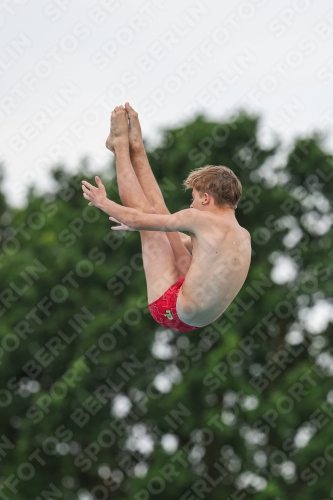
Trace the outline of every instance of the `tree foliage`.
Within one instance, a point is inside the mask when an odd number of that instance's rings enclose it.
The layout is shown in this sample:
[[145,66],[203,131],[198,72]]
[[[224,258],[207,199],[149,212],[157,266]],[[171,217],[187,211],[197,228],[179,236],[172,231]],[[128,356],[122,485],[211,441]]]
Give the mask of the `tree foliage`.
[[[20,210],[8,206],[0,189],[1,227],[0,359],[1,367],[0,497],[19,500],[32,498],[165,500],[170,498],[219,500],[255,498],[259,500],[330,498],[331,484],[333,415],[331,310],[332,284],[332,198],[333,186],[332,157],[323,150],[319,136],[297,140],[285,161],[278,161],[279,145],[264,150],[258,136],[259,118],[242,115],[227,123],[210,122],[200,116],[182,128],[164,131],[160,146],[149,152],[149,159],[171,213],[188,206],[190,195],[182,190],[181,183],[191,169],[208,164],[228,165],[242,181],[244,195],[236,213],[239,223],[251,232],[253,252],[251,268],[242,291],[223,316],[210,326],[184,335],[160,328],[149,315],[138,233],[112,232],[107,216],[85,202],[81,190],[82,177],[93,183],[91,166],[86,161],[76,175],[69,175],[61,165],[54,169],[55,191],[41,196],[31,192],[26,206]],[[110,198],[120,203],[113,165],[102,176]]]

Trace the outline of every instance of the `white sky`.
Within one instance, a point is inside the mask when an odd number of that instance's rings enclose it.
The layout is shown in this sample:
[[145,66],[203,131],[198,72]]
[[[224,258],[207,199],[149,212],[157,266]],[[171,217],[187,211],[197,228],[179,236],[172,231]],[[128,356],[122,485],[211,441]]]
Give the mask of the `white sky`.
[[145,137],[154,142],[162,128],[177,125],[189,119],[199,109],[216,120],[225,119],[240,107],[264,114],[263,133],[275,131],[288,143],[293,137],[319,129],[328,132],[327,147],[333,151],[333,48],[333,6],[330,0],[235,0],[231,2],[223,0],[79,0],[5,0],[0,3],[1,46],[0,51],[0,118],[1,134],[0,157],[6,166],[5,190],[11,203],[17,205],[23,204],[27,186],[33,182],[40,189],[51,188],[48,173],[52,164],[61,159],[74,171],[80,158],[90,155],[97,174],[111,155],[104,146],[108,132],[109,116],[113,107],[128,100],[139,111]]

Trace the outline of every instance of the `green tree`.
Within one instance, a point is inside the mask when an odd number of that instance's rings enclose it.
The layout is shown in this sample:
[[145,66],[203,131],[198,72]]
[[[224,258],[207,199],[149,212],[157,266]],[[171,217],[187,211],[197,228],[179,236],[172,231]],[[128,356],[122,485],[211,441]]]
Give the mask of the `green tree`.
[[[107,216],[85,202],[81,192],[81,178],[92,181],[91,167],[86,160],[77,175],[69,175],[62,166],[54,170],[55,191],[40,197],[31,190],[26,208],[16,209],[7,206],[4,197],[0,196],[1,218],[1,334],[0,356],[1,368],[0,497],[21,500],[33,498],[165,500],[170,498],[219,500],[253,498],[257,500],[329,498],[331,487],[333,393],[332,388],[332,342],[329,306],[332,295],[332,157],[323,150],[319,136],[296,141],[285,162],[278,164],[279,145],[266,149],[259,145],[259,119],[241,114],[229,123],[214,123],[200,116],[183,128],[165,131],[159,147],[149,152],[149,159],[172,213],[189,205],[190,195],[181,191],[181,183],[191,169],[208,164],[231,166],[243,184],[243,197],[236,214],[240,223],[252,234],[253,257],[249,275],[241,292],[222,317],[210,326],[184,335],[161,329],[149,315],[138,233],[112,232]],[[113,167],[101,175],[111,199],[120,202]]]

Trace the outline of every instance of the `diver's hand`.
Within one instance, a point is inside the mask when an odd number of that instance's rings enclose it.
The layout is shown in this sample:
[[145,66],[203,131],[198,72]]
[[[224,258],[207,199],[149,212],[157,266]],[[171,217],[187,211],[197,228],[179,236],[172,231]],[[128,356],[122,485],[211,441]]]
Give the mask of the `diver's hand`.
[[120,225],[116,226],[111,226],[111,229],[114,230],[132,231],[138,231],[135,229],[131,228],[128,226],[118,221],[118,220],[113,217],[109,217],[110,220]]

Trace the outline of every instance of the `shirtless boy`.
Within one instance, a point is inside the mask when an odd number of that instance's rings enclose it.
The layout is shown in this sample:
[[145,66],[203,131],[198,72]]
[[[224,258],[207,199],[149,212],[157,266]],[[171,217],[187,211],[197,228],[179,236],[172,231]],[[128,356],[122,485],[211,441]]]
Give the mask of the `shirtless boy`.
[[[251,257],[250,235],[236,220],[235,209],[241,196],[241,183],[229,168],[220,166],[201,167],[192,171],[184,182],[185,188],[192,188],[192,201],[190,208],[171,214],[166,207],[163,196],[152,172],[144,148],[138,114],[127,104],[115,108],[111,116],[111,130],[106,142],[106,147],[115,154],[118,186],[122,205],[109,200],[101,180],[96,176],[97,188],[86,181],[82,181],[83,195],[89,202],[109,215],[110,219],[121,224],[114,228],[139,230],[142,244],[142,255],[147,284],[148,305],[153,318],[162,326],[180,331],[190,331],[210,324],[222,314],[239,292],[247,276]],[[189,231],[189,237],[180,231]]]

